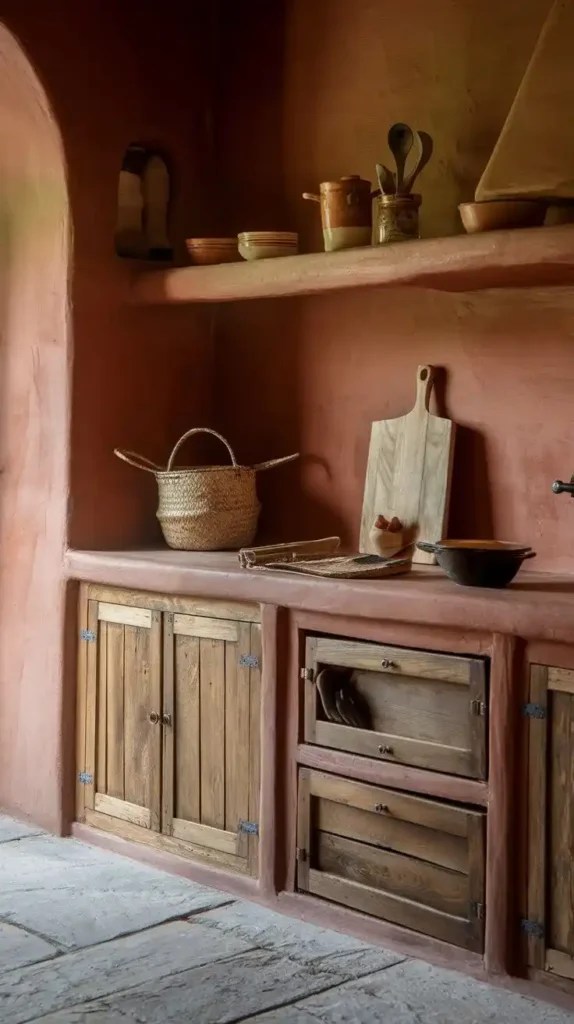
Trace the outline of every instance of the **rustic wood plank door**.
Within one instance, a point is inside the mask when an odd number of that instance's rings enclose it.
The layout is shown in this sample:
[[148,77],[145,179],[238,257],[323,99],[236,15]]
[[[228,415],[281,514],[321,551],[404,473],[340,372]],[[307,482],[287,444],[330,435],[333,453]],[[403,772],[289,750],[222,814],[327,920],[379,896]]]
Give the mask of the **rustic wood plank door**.
[[297,883],[299,890],[480,953],[484,949],[485,891],[485,813],[317,771],[301,768],[299,772]]
[[222,866],[246,873],[257,874],[259,777],[260,683],[260,627],[257,623],[167,612],[164,617],[163,770],[162,832],[189,845],[197,856]]
[[161,612],[144,607],[122,605],[120,592],[116,604],[90,599],[88,590],[88,601],[84,602],[86,622],[81,634],[80,658],[84,661],[84,672],[80,671],[80,735],[84,737],[78,747],[78,813],[80,818],[97,825],[116,818],[143,830],[159,830],[161,794]]
[[521,925],[526,936],[527,960],[530,967],[566,978],[574,978],[574,671],[533,664],[530,673],[529,703],[525,707],[528,723],[528,874],[526,916]]
[[[480,659],[329,637],[308,637],[306,641],[304,725],[305,742],[382,760],[479,779],[487,778],[487,728],[488,706],[487,663]],[[360,728],[328,720],[318,692],[318,680],[331,670],[331,677],[336,680],[340,671],[347,677],[369,711],[371,728]]]

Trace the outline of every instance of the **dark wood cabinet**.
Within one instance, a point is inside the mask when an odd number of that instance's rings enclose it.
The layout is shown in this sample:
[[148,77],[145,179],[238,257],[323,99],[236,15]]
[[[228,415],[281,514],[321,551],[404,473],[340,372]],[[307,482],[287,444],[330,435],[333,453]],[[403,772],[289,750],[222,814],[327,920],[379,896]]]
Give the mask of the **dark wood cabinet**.
[[[446,773],[481,779],[487,776],[487,663],[483,660],[329,637],[308,637],[306,642],[304,738],[305,742],[361,755]],[[369,712],[371,728],[358,728],[327,720],[317,689],[317,680],[323,669],[344,670]]]
[[532,967],[565,978],[574,979],[574,671],[533,664],[530,670],[529,700],[524,710],[528,721],[528,872],[526,913],[522,926],[526,936],[528,964]]

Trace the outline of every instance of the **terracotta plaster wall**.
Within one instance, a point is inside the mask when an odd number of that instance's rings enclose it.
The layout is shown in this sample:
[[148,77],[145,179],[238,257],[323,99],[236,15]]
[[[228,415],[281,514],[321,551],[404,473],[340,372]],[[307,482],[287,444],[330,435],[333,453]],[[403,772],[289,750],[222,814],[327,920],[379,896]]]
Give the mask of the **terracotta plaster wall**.
[[[443,368],[439,391],[440,407],[460,425],[455,461],[450,533],[460,536],[498,536],[532,543],[539,553],[536,568],[573,571],[574,506],[549,490],[554,477],[568,478],[574,470],[573,384],[574,293],[566,290],[445,295],[427,291],[369,291],[277,302],[238,304],[218,311],[216,356],[220,421],[252,459],[299,449],[304,457],[299,466],[261,477],[263,536],[279,539],[339,532],[350,545],[356,545],[371,420],[401,415],[413,405],[415,367],[424,361]],[[282,74],[272,61],[259,105],[246,106],[229,87],[239,68],[229,65],[226,118],[243,117],[243,131],[221,141],[227,165],[247,169],[251,145],[263,149],[261,126],[280,123],[282,132],[266,132],[266,159],[253,170],[257,178],[272,176],[283,161],[280,193],[262,189],[264,204],[260,227],[281,223],[300,231],[303,250],[321,249],[318,208],[301,200],[300,193],[340,174],[355,173],[373,179],[376,160],[390,161],[385,135],[391,122],[401,119],[433,133],[436,155],[421,178],[423,235],[446,235],[461,231],[456,204],[470,198],[516,91],[549,6],[548,0],[456,3],[452,0],[415,0],[404,13],[386,1],[286,0],[283,13],[266,16],[262,7],[249,25],[235,26],[236,49],[247,67],[250,40],[280,40]],[[253,219],[253,198],[244,184],[243,203]]]
[[[211,423],[211,329],[209,316],[186,309],[143,311],[129,305],[130,266],[116,259],[113,242],[118,175],[126,145],[135,140],[162,147],[173,170],[172,236],[180,259],[186,234],[201,234],[207,228],[207,196],[202,182],[210,177],[209,65],[210,13],[206,4],[168,0],[158,18],[156,4],[62,0],[46,6],[31,0],[6,0],[1,19],[20,42],[36,73],[37,92],[46,102],[25,91],[26,109],[21,116],[28,144],[14,155],[16,171],[29,191],[55,169],[65,199],[64,172],[67,177],[73,256],[67,268],[62,249],[66,217],[44,231],[45,209],[39,200],[31,204],[28,236],[0,271],[3,364],[2,433],[0,639],[0,806],[58,831],[65,824],[74,774],[73,753],[75,673],[72,660],[75,643],[74,592],[70,593],[66,650],[70,656],[64,670],[64,595],[62,585],[62,554],[66,541],[84,547],[115,547],[156,538],[154,479],[122,465],[111,453],[116,444],[138,450],[157,460],[165,460],[170,447],[186,427]],[[20,139],[19,109],[8,90],[14,55],[0,50],[0,174],[9,157],[14,122]],[[39,114],[42,103],[51,109],[50,146],[44,140],[47,129]],[[66,371],[74,349],[70,404]]]
[[67,163],[74,238],[74,261],[71,279],[74,341],[70,539],[74,546],[107,547],[135,544],[156,537],[154,480],[123,465],[111,454],[115,446],[135,449],[164,462],[171,446],[187,426],[210,424],[211,343],[209,313],[196,313],[190,309],[142,311],[129,304],[130,265],[114,256],[114,232],[119,168],[127,145],[134,140],[158,146],[165,152],[172,170],[173,188],[170,229],[178,261],[185,262],[184,237],[206,231],[209,213],[204,181],[210,178],[210,47],[211,17],[208,4],[168,0],[159,16],[154,4],[60,0],[45,10],[32,0],[15,0],[7,3],[6,23],[19,36],[49,94],[63,139]]
[[64,595],[61,568],[65,539],[69,451],[69,385],[67,285],[69,222],[63,150],[59,133],[42,86],[13,36],[0,25],[0,551],[0,804],[16,811],[29,813],[46,824],[54,824],[55,800],[54,783],[60,769],[60,723]]

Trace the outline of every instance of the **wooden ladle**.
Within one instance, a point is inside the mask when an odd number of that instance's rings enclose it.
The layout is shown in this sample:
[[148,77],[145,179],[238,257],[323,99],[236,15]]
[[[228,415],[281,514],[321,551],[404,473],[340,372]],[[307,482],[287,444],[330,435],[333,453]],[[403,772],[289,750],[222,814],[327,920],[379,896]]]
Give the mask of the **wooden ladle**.
[[417,151],[417,155],[413,169],[403,180],[401,188],[396,190],[404,194],[409,194],[417,177],[428,163],[431,158],[433,151],[433,140],[429,133],[422,131],[416,131],[414,134],[414,141]]
[[403,123],[396,123],[391,126],[388,135],[388,145],[395,159],[397,170],[396,191],[399,195],[402,191],[406,160],[412,148],[414,139],[413,133],[410,127]]

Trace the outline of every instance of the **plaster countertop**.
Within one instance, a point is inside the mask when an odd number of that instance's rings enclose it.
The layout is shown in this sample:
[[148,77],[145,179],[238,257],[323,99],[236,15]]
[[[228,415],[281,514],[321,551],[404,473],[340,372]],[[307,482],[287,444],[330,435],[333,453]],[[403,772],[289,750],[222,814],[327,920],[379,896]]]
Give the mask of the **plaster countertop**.
[[514,582],[504,590],[461,587],[453,583],[436,567],[418,567],[406,575],[376,581],[354,580],[331,580],[294,574],[241,569],[235,552],[181,552],[163,548],[121,551],[96,551],[68,550],[65,555],[64,570],[66,578],[162,593],[262,602],[297,609],[335,615],[495,632],[574,644],[574,575],[559,575],[521,571]]

